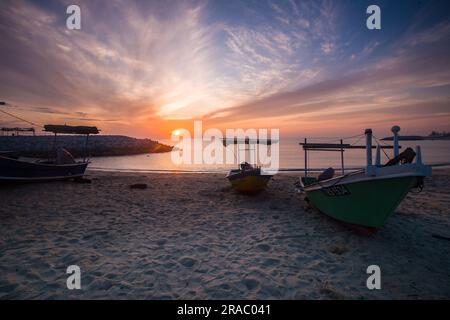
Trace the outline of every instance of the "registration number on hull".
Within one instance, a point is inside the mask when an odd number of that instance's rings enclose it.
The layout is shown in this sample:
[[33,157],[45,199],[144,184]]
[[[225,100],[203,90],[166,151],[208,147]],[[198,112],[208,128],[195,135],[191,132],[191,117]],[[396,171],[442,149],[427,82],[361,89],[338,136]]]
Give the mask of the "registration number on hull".
[[351,194],[347,187],[343,185],[336,185],[334,186],[333,186],[322,188],[322,192],[323,192],[328,196],[342,196],[349,195]]

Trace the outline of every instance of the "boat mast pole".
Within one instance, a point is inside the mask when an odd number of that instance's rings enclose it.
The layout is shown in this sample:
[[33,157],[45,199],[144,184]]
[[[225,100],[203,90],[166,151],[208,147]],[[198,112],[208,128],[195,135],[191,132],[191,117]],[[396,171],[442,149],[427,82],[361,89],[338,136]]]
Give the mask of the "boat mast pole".
[[[307,149],[308,148],[304,148],[305,156],[305,161],[304,159],[305,165],[305,178],[306,178],[308,174],[307,159]],[[304,141],[305,147],[307,146],[307,138],[305,138]]]
[[[52,151],[53,149],[53,154],[56,160],[56,151],[57,153],[56,146],[57,134],[55,131],[54,135],[53,146]],[[50,155],[49,153],[49,161],[51,160]]]
[[421,147],[418,144],[416,147],[416,164],[421,165],[422,165]]
[[382,166],[381,165],[381,149],[380,145],[377,145],[376,156],[376,164],[374,164],[378,167]]
[[237,165],[239,169],[240,167],[240,161],[239,163],[240,157],[239,158],[240,152],[240,147],[239,143],[236,144],[237,154]]
[[88,146],[89,134],[86,134],[85,146],[83,162],[86,162],[86,159],[88,155],[87,156],[88,152]]
[[400,131],[400,127],[396,125],[391,128],[392,133],[393,131],[394,138],[393,136],[394,150],[394,157],[397,157],[399,153],[399,137],[398,132]]
[[373,166],[372,165],[372,129],[367,129],[365,130],[366,140],[366,151],[367,163],[367,167]]
[[344,154],[343,141],[344,140],[340,139],[341,149],[341,159],[342,175],[346,174],[345,173],[344,164]]

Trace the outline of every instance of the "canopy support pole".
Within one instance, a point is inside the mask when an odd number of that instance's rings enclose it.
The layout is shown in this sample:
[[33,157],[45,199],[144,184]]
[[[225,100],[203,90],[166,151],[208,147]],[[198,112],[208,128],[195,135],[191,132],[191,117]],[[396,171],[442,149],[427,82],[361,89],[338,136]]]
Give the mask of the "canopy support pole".
[[341,151],[340,149],[341,155],[341,167],[342,175],[346,174],[345,173],[344,164],[344,152],[343,143],[343,139],[340,139],[341,147]]
[[391,128],[392,134],[393,132],[393,137],[394,153],[394,157],[397,157],[399,153],[399,136],[398,132],[400,131],[400,127],[398,126],[394,126]]
[[[304,159],[305,165],[305,179],[308,175],[308,165],[307,161],[308,163],[307,158],[307,149],[304,149],[305,153],[305,161]],[[307,138],[305,138],[304,140],[305,146],[307,143]]]
[[85,146],[83,162],[86,162],[86,159],[88,155],[88,146],[89,134],[86,134]]
[[365,130],[366,140],[366,157],[367,167],[373,166],[372,165],[372,131],[371,129],[367,129]]
[[[53,147],[52,150],[53,148],[53,153],[55,157],[56,160],[56,147],[57,133],[54,133]],[[49,154],[49,156],[49,162],[51,159]]]

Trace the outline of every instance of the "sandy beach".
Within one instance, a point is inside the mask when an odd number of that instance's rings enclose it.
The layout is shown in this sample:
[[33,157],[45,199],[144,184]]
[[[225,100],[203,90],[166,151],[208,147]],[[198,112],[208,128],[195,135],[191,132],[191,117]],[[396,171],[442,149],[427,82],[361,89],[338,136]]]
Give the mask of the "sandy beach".
[[[418,194],[410,193],[385,226],[372,236],[363,236],[307,206],[293,187],[298,175],[278,175],[270,183],[267,191],[257,196],[247,196],[235,193],[222,174],[180,174],[87,172],[91,183],[63,182],[0,186],[0,299],[385,299],[450,299],[450,241],[436,238],[432,234],[450,237],[450,170],[435,170],[432,177],[426,179],[424,190]],[[366,267],[374,264],[380,266],[382,290],[368,290],[366,286]],[[66,268],[73,263],[81,268],[81,290],[68,290],[66,286]],[[130,184],[147,183],[148,189],[131,189]]]

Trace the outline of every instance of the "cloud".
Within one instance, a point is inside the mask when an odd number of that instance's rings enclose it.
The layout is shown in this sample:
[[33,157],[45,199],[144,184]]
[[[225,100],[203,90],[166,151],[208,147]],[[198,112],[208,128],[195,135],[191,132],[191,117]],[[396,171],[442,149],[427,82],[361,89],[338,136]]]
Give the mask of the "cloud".
[[65,114],[69,110],[78,111],[98,117],[108,117],[111,113],[118,117],[139,117],[143,115],[158,114],[169,116],[176,111],[169,108],[176,101],[181,109],[191,104],[213,99],[215,79],[214,68],[212,64],[212,50],[215,31],[213,26],[205,26],[201,20],[203,6],[189,6],[182,3],[171,8],[172,18],[164,18],[148,9],[142,11],[138,5],[124,1],[115,1],[106,7],[89,1],[79,3],[82,13],[82,30],[66,30],[63,18],[28,1],[11,1],[2,4],[0,34],[4,42],[0,57],[1,72],[0,77],[0,94],[4,99],[28,104],[45,105],[55,113]]
[[[450,24],[447,20],[424,28],[415,28],[391,42],[383,35],[363,39],[365,29],[345,30],[348,4],[331,1],[273,1],[243,2],[239,4],[240,12],[212,12],[211,3],[191,1],[169,2],[112,0],[106,5],[100,2],[79,1],[82,11],[82,31],[65,29],[65,7],[70,1],[62,0],[49,6],[37,2],[5,0],[0,5],[0,34],[3,46],[0,52],[0,97],[19,106],[16,110],[25,113],[34,113],[38,120],[103,121],[111,124],[111,128],[136,128],[162,119],[171,123],[197,118],[208,119],[212,124],[231,123],[251,123],[257,118],[265,123],[304,119],[318,123],[324,119],[354,118],[363,121],[364,115],[373,111],[391,118],[390,108],[403,118],[419,116],[419,108],[427,108],[430,117],[447,114],[445,106],[449,96],[450,72],[449,50]],[[409,114],[400,114],[409,105],[415,106]],[[442,88],[435,97],[430,93],[433,88]]]
[[328,42],[329,43],[325,43],[321,44],[321,48],[324,53],[327,54],[331,53],[332,52],[334,47],[333,48],[333,44]]
[[284,2],[268,1],[269,12],[261,10],[257,12],[251,11],[256,20],[259,14],[270,15],[272,19],[265,18],[265,23],[252,25],[242,24],[225,25],[226,45],[229,50],[225,61],[228,72],[233,74],[234,91],[239,97],[240,103],[264,97],[304,85],[318,79],[326,70],[328,63],[325,59],[329,59],[339,46],[336,31],[334,24],[337,18],[337,8],[331,1],[309,2],[298,2],[292,0]]
[[[281,4],[270,2],[274,16],[293,22],[281,29],[273,20],[267,24],[251,26],[204,22],[205,6],[187,2],[173,3],[164,7],[158,2],[143,3],[114,0],[106,6],[90,1],[81,1],[82,31],[70,31],[65,28],[64,16],[33,3],[21,0],[4,2],[0,18],[4,22],[0,27],[0,34],[5,44],[0,56],[2,68],[0,94],[6,99],[39,107],[43,105],[62,116],[67,113],[84,112],[91,118],[108,117],[112,113],[119,117],[133,117],[156,116],[164,118],[186,118],[200,116],[207,113],[304,84],[320,74],[320,68],[310,62],[315,41],[325,41],[322,50],[330,54],[335,47],[329,24],[333,21],[333,6],[327,1],[312,5],[292,1]],[[226,51],[221,52],[217,43],[220,33],[225,34]],[[318,17],[314,23],[307,18],[312,12]],[[57,4],[62,11],[69,2],[63,1]]]
[[[216,123],[223,121],[232,121],[236,118],[267,119],[281,115],[295,117],[317,121],[321,119],[329,118],[354,115],[361,119],[375,111],[389,115],[397,114],[400,118],[420,116],[450,116],[450,93],[448,89],[444,95],[438,95],[432,99],[417,93],[417,90],[429,90],[429,88],[450,86],[450,59],[448,55],[450,44],[444,40],[450,38],[450,28],[440,25],[438,35],[433,35],[433,46],[428,45],[431,39],[425,37],[434,27],[423,32],[423,38],[419,33],[419,39],[427,40],[411,42],[410,38],[399,39],[399,45],[391,54],[367,65],[343,74],[335,74],[331,77],[296,89],[282,92],[277,92],[254,101],[218,111],[209,115]],[[363,51],[367,54],[380,44],[372,41]],[[219,114],[225,115],[220,118]]]

